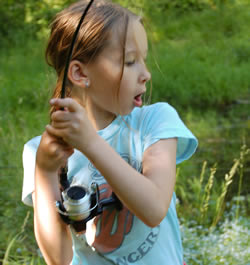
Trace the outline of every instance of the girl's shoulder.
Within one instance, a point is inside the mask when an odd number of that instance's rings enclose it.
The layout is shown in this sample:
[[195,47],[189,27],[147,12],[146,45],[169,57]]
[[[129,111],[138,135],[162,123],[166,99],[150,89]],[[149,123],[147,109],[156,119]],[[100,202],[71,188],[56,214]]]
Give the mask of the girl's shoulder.
[[158,102],[153,104],[147,105],[142,106],[144,107],[139,108],[135,108],[133,112],[142,114],[158,112],[158,111],[169,112],[176,112],[175,108],[168,103],[166,102]]
[[141,125],[142,123],[144,124],[148,122],[153,121],[157,123],[157,121],[161,122],[166,121],[171,121],[172,124],[178,121],[180,118],[177,112],[174,107],[169,104],[165,102],[159,102],[154,104],[148,105],[146,105],[140,108],[136,108],[130,113],[129,118],[132,123],[138,121]]
[[144,151],[150,146],[154,143],[158,141],[163,139],[176,138],[178,139],[177,146],[177,151],[176,162],[179,163],[189,158],[195,151],[197,147],[198,143],[197,139],[184,123],[178,114],[174,107],[167,103],[158,103],[142,107],[143,108],[136,108],[131,114],[131,127],[137,130],[143,140]]

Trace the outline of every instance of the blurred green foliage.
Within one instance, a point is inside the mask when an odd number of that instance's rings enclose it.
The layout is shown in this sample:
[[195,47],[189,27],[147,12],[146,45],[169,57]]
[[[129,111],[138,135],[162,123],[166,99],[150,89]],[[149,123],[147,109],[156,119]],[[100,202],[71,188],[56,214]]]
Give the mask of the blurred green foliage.
[[[40,37],[48,32],[47,27],[55,13],[62,9],[64,7],[75,1],[73,0],[39,0],[1,0],[0,11],[0,40],[1,38],[0,46],[4,43],[17,40],[15,35],[19,34],[21,39],[21,35],[31,35],[34,37]],[[147,0],[114,0],[114,2],[118,2],[124,6],[128,7],[132,10],[142,12],[143,9],[143,15],[150,19],[156,18],[163,15],[170,10],[174,10],[179,13],[183,13],[189,11],[200,11],[206,9],[215,9],[220,7],[221,5],[230,4],[234,2],[233,0],[159,0],[155,1]]]
[[[229,0],[171,0],[115,0],[145,17],[145,27],[148,32],[150,47],[148,65],[152,73],[152,101],[167,101],[175,107],[186,124],[199,140],[199,147],[196,154],[188,161],[178,165],[178,176],[176,186],[176,192],[179,200],[178,211],[183,223],[191,221],[186,225],[192,229],[186,231],[184,246],[191,251],[187,259],[189,264],[201,264],[202,257],[207,260],[202,264],[211,264],[211,253],[219,253],[215,243],[204,242],[208,234],[205,230],[210,226],[215,215],[216,203],[222,192],[221,186],[235,159],[238,158],[243,143],[249,147],[250,124],[249,120],[250,86],[250,47],[249,43],[250,29],[250,0],[233,1]],[[28,208],[21,203],[22,171],[22,150],[24,143],[33,137],[42,133],[48,121],[48,100],[55,82],[55,76],[45,63],[44,53],[48,31],[48,25],[55,13],[74,0],[1,0],[0,11],[0,144],[0,228],[0,264],[11,241],[16,238],[8,258],[11,264],[40,264],[40,257],[33,262],[33,258],[38,256],[37,247],[34,242],[32,216],[26,226],[26,232],[19,237],[15,237],[20,230]],[[248,179],[250,164],[250,154],[245,157],[244,166],[235,173],[233,180],[228,189],[222,210],[231,216],[223,216],[222,220],[235,218],[235,197],[242,199],[240,207],[249,204],[249,183]],[[199,218],[203,195],[215,163],[217,163],[213,186],[209,192],[210,199],[208,204],[206,219],[200,227]],[[204,241],[201,249],[208,249],[208,256],[201,257],[200,239]],[[231,253],[227,253],[227,261],[219,261],[212,264],[237,264],[229,262]],[[218,235],[227,235],[231,228],[222,233],[216,234],[222,243],[226,241]],[[249,209],[239,212],[248,221]],[[243,238],[241,242],[241,249],[247,249],[247,241]],[[204,161],[208,162],[201,179],[201,169]],[[238,240],[232,239],[233,246],[237,250]],[[199,227],[205,231],[202,235]],[[197,258],[197,263],[193,260],[193,256]],[[240,185],[241,178],[244,183]]]
[[[197,108],[215,108],[220,109],[232,103],[238,97],[244,97],[249,94],[250,77],[248,64],[250,59],[250,47],[248,43],[249,30],[247,28],[250,23],[249,8],[244,9],[240,5],[246,4],[243,0],[236,2],[232,0],[159,0],[155,1],[143,0],[114,0],[122,5],[126,6],[145,17],[145,25],[149,35],[150,46],[153,52],[157,46],[157,51],[150,53],[149,65],[152,69],[156,68],[156,64],[159,69],[153,76],[154,91],[153,96],[153,101],[159,100],[170,101],[185,108],[191,105]],[[25,45],[27,39],[43,39],[48,37],[49,29],[48,25],[57,12],[75,0],[43,0],[39,1],[27,0],[2,0],[0,7],[0,35],[1,41],[0,46],[18,44]],[[237,87],[240,78],[241,88]]]
[[1,45],[5,39],[9,40],[11,39],[10,34],[11,36],[11,32],[13,32],[24,27],[25,23],[25,5],[23,1],[21,0],[10,0],[6,1],[1,1],[0,8],[0,31]]
[[19,38],[24,40],[28,36],[39,37],[44,31],[54,14],[60,10],[71,1],[57,0],[53,1],[49,0],[33,1],[35,0],[1,0],[0,9],[0,40],[1,38],[0,46],[18,41]]

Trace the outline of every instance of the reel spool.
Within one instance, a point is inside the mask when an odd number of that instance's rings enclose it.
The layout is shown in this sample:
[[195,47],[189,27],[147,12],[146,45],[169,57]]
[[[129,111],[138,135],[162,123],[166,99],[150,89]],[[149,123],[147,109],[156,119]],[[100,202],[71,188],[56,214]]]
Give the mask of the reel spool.
[[[60,184],[62,193],[62,201],[56,201],[56,208],[64,222],[68,224],[72,225],[76,232],[80,233],[86,231],[86,223],[97,215],[101,214],[106,207],[116,207],[117,210],[121,210],[123,206],[119,200],[113,192],[111,197],[100,201],[100,195],[99,188],[97,183],[93,182],[90,187],[79,186],[75,185],[70,186],[67,176],[68,169],[66,164],[66,166],[62,168],[59,174],[60,178]],[[68,71],[70,63],[75,42],[82,23],[86,15],[94,0],[90,0],[83,13],[78,24],[73,36],[66,61],[61,91],[61,98],[65,98],[66,90],[66,84]]]
[[100,200],[100,196],[99,187],[97,183],[93,182],[89,188],[83,187],[85,186],[75,185],[71,186],[62,192],[62,201],[56,201],[56,208],[64,222],[71,225],[77,233],[81,233],[85,232],[87,222],[103,212],[103,210],[107,208],[114,207],[119,211],[123,208],[122,204],[114,193],[112,193],[112,197]]

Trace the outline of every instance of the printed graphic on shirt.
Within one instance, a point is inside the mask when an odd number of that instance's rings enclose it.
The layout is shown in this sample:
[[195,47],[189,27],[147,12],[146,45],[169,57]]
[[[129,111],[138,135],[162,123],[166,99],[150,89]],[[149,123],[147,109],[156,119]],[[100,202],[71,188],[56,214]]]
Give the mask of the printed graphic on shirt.
[[[122,211],[117,211],[115,208],[105,209],[101,215],[96,217],[94,221],[96,232],[95,240],[92,245],[94,247],[101,253],[106,254],[113,252],[121,246],[127,234],[132,230],[134,216],[124,205]],[[92,164],[89,164],[89,168],[92,173],[91,178],[98,183],[100,191],[100,200],[105,198],[109,198],[112,194],[112,189],[100,173]],[[142,169],[141,162],[131,157],[127,154],[123,153],[119,155],[128,163],[140,173]]]
[[[127,208],[123,206],[123,210],[119,211],[112,207],[103,211],[102,215],[97,216],[94,221],[96,228],[96,234],[95,239],[92,245],[94,247],[101,253],[106,254],[111,252],[115,250],[120,247],[125,237],[131,230],[134,216],[132,214]],[[112,193],[111,187],[107,184],[103,184],[99,187],[101,192],[100,195],[100,200],[111,197]]]
[[[121,153],[120,156],[129,164],[135,169],[139,172],[142,172],[142,166],[141,162],[132,157],[125,153]],[[92,172],[91,175],[92,179],[98,182],[99,185],[100,181],[102,183],[106,182],[102,175],[101,174],[94,166],[92,163],[89,163],[88,169]]]
[[119,265],[126,265],[137,262],[138,261],[148,254],[149,252],[153,247],[157,240],[159,234],[160,228],[158,225],[157,227],[153,228],[144,241],[135,249],[126,255],[123,256],[116,259],[116,264]]
[[[109,254],[120,248],[124,241],[126,237],[131,231],[133,226],[134,216],[124,205],[123,208],[120,212],[114,207],[109,208],[104,210],[102,214],[96,217],[93,224],[95,232],[95,237],[92,246],[100,253],[105,254],[103,255]],[[145,240],[127,254],[116,259],[116,264],[125,265],[129,263],[133,263],[143,258],[152,248],[156,241],[158,237],[160,227],[156,227],[149,230],[148,235],[145,236]],[[103,177],[97,169],[91,164],[89,164],[89,169],[92,173],[91,174],[91,178],[98,183],[100,191],[100,200],[110,198],[112,194],[112,190],[110,186]],[[128,163],[139,172],[142,172],[142,164],[137,160],[131,157],[127,154],[123,153],[119,155]]]

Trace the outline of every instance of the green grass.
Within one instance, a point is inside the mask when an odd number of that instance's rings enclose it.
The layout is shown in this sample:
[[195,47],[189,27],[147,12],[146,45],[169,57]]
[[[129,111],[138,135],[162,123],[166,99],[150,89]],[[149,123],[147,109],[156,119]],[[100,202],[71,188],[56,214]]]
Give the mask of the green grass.
[[[24,143],[34,136],[41,134],[47,122],[48,113],[47,110],[48,106],[47,102],[49,89],[51,80],[48,74],[46,74],[46,68],[41,51],[44,46],[40,43],[29,40],[28,43],[8,49],[2,49],[0,61],[1,68],[0,73],[0,132],[0,180],[1,178],[0,193],[1,200],[0,209],[0,224],[1,228],[0,237],[0,260],[5,258],[4,264],[41,264],[35,262],[33,258],[37,256],[37,247],[34,242],[32,213],[25,226],[25,231],[20,232],[27,210],[32,210],[21,203],[21,195],[23,171],[22,170],[22,151]],[[15,263],[16,259],[20,263]],[[9,253],[6,251],[9,247]]]
[[[216,108],[216,110],[221,109],[230,104],[236,99],[241,98],[250,97],[249,85],[250,81],[249,68],[250,56],[249,35],[250,31],[248,26],[250,22],[250,18],[249,14],[250,6],[245,6],[232,9],[225,9],[223,13],[218,11],[208,10],[198,13],[189,13],[181,17],[176,17],[171,13],[166,15],[158,28],[151,29],[151,36],[152,48],[162,73],[158,71],[153,71],[153,79],[154,87],[153,100],[167,100],[178,106],[185,108],[189,107],[203,110]],[[155,66],[151,64],[151,69]],[[153,46],[157,44],[157,48]]]
[[[241,147],[245,144],[249,148],[250,123],[249,119],[250,55],[249,34],[250,10],[248,6],[242,8],[224,10],[223,17],[216,11],[207,10],[180,16],[170,13],[159,23],[160,27],[151,29],[151,52],[154,47],[154,55],[149,55],[149,65],[152,70],[153,82],[153,101],[168,101],[178,110],[182,118],[191,130],[198,138],[200,143],[196,154],[190,160],[183,163],[178,167],[178,176],[176,190],[179,201],[178,210],[182,225],[185,257],[188,264],[230,264],[245,265],[249,257],[249,244],[247,238],[249,231],[249,212],[246,207],[249,202],[249,182],[247,178],[250,168],[250,155],[245,153],[244,160],[231,179],[231,183],[226,186],[225,175],[229,173],[235,162],[234,159],[240,159]],[[24,143],[33,137],[42,133],[48,121],[48,102],[54,82],[54,75],[44,63],[44,41],[28,39],[16,40],[15,45],[3,47],[0,51],[0,191],[0,263],[13,265],[30,264],[44,264],[40,256],[34,239],[32,210],[21,203],[22,175],[22,151]],[[211,188],[209,188],[209,178],[211,183],[211,169],[216,168]],[[201,206],[206,204],[205,218],[201,219]],[[221,214],[217,224],[211,229],[216,214]],[[154,58],[159,63],[160,72],[154,64]],[[222,212],[216,211],[216,204]],[[25,219],[29,210],[31,215]],[[225,197],[222,190],[226,187]],[[239,258],[236,251],[242,254]]]

